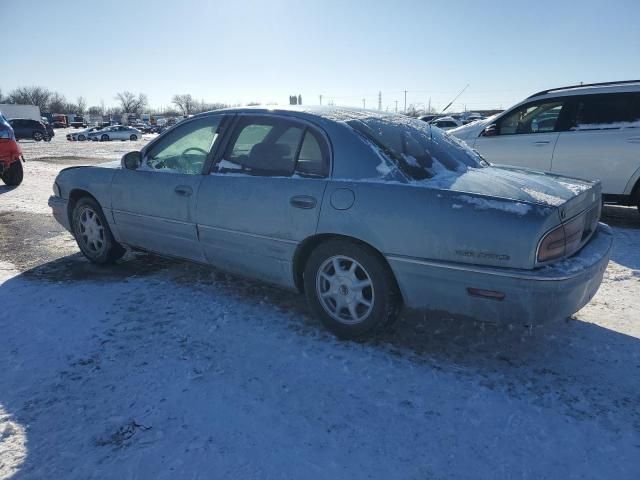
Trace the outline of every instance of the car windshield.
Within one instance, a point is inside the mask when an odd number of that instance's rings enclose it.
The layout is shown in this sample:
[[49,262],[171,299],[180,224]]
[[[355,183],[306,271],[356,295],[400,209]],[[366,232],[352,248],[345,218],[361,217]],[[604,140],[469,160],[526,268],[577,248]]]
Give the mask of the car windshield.
[[470,168],[481,168],[488,165],[477,152],[473,151],[461,141],[444,133],[439,129],[434,129],[429,125],[421,121],[399,116],[391,116],[349,120],[347,123],[376,147],[405,174],[410,178],[416,180],[430,179],[443,172],[456,172],[461,173]]

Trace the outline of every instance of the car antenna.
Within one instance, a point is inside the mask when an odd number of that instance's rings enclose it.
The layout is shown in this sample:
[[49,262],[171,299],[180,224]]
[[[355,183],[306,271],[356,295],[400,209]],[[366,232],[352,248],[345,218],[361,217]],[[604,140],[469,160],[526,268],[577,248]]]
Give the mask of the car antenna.
[[462,94],[469,86],[469,84],[467,84],[458,94],[441,112],[441,114],[445,112]]

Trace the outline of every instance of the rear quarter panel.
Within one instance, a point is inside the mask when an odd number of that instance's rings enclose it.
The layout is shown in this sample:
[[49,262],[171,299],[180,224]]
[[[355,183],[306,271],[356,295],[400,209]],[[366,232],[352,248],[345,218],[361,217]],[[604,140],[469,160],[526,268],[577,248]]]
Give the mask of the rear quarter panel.
[[[370,244],[386,256],[399,256],[421,259],[512,268],[529,269],[534,267],[537,244],[544,233],[559,223],[556,209],[525,202],[517,202],[452,191],[395,183],[333,180],[329,183],[324,198],[317,233],[332,233],[350,236]],[[336,209],[337,200],[345,196],[344,191],[353,192],[353,205],[347,209]]]

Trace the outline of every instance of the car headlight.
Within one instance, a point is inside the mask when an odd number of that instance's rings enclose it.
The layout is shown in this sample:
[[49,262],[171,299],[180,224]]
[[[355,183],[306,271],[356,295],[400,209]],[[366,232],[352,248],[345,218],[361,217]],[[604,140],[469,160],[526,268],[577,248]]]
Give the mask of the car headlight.
[[55,182],[54,181],[53,188],[53,192],[56,197],[61,197],[61,191],[59,185]]

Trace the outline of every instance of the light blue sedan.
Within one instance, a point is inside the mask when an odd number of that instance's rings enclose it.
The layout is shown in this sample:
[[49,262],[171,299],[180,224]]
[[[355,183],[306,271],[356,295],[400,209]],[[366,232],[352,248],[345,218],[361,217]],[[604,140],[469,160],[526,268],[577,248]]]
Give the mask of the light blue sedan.
[[338,336],[350,339],[373,331],[394,320],[401,306],[494,322],[517,322],[529,325],[569,316],[584,306],[596,294],[608,261],[613,236],[607,226],[598,223],[601,206],[601,184],[519,169],[489,165],[476,153],[437,128],[403,116],[344,109],[245,109],[222,110],[194,116],[164,133],[141,150],[124,155],[122,162],[61,170],[49,202],[56,219],[72,233],[85,257],[97,264],[116,262],[129,247],[201,263],[305,293],[311,310]]

